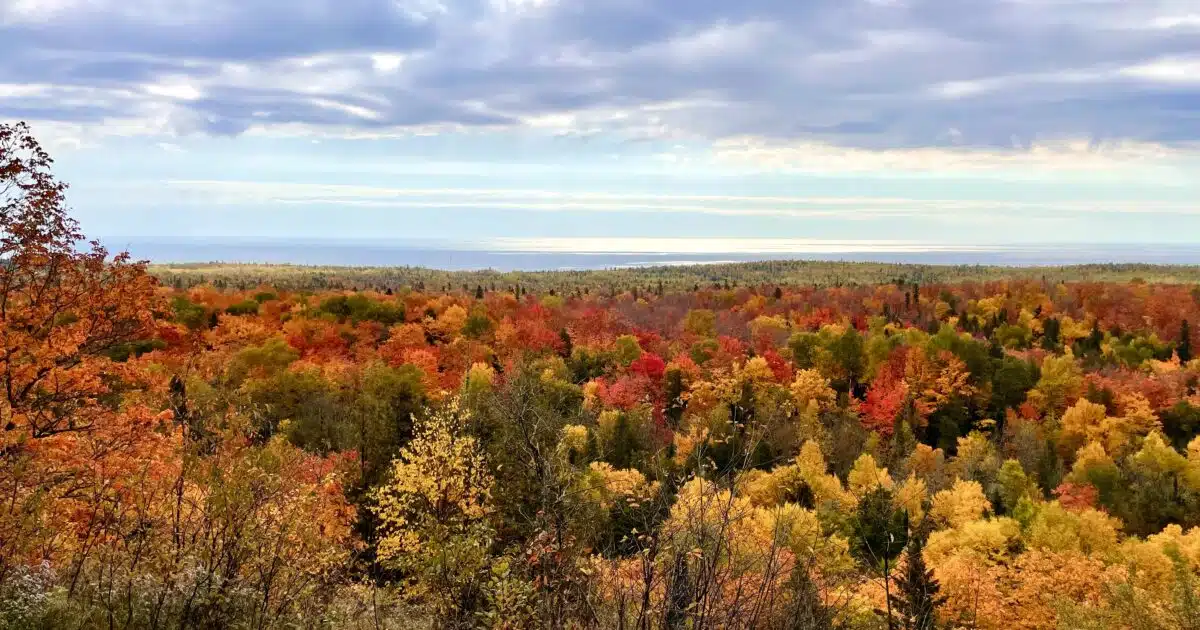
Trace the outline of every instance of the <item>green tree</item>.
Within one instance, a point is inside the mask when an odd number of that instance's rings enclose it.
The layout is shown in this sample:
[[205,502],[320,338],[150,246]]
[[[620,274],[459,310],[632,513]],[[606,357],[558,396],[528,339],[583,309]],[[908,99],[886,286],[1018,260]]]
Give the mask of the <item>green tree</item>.
[[937,608],[945,601],[945,597],[939,594],[940,586],[931,569],[926,566],[923,555],[925,544],[929,531],[927,521],[923,521],[909,539],[905,552],[904,570],[896,580],[896,594],[892,596],[891,605],[896,623],[905,630],[935,630],[937,617]]
[[893,491],[879,485],[861,499],[852,521],[853,537],[851,551],[861,561],[870,566],[879,566],[895,559],[908,543],[908,515],[894,506]]
[[850,392],[860,383],[864,373],[865,364],[864,357],[864,346],[862,336],[851,326],[841,335],[830,344],[829,350],[837,369],[837,377],[833,383],[834,389],[840,392]]
[[873,571],[879,571],[884,583],[885,595],[888,605],[889,627],[891,623],[891,609],[892,597],[890,588],[892,563],[908,543],[908,512],[895,509],[893,492],[880,485],[862,498],[851,524],[853,533],[851,547],[852,554]]

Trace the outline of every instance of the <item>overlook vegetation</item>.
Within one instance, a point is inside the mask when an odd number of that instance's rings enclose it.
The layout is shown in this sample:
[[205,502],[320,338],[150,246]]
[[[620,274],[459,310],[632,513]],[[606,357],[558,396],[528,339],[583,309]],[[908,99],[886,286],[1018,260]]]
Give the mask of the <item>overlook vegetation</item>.
[[1064,280],[1050,272],[791,263],[727,267],[564,274],[450,274],[425,270],[153,269],[95,246],[83,251],[46,157],[22,126],[0,129],[0,332],[0,626],[15,628],[344,628],[1187,629],[1200,627],[1200,423],[1199,294],[1190,269],[1094,268],[1101,278]]

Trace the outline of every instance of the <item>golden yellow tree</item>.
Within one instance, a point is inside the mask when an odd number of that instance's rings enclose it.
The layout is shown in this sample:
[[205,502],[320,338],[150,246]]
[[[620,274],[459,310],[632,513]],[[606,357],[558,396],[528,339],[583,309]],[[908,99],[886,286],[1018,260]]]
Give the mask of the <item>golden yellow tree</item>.
[[406,572],[413,579],[407,594],[415,600],[427,603],[441,623],[450,623],[463,613],[461,603],[477,596],[490,558],[489,549],[493,534],[488,520],[493,480],[476,439],[460,433],[458,429],[466,420],[453,399],[444,408],[418,424],[414,438],[400,453],[391,468],[389,481],[375,492],[374,510],[379,520],[378,558],[381,563]]

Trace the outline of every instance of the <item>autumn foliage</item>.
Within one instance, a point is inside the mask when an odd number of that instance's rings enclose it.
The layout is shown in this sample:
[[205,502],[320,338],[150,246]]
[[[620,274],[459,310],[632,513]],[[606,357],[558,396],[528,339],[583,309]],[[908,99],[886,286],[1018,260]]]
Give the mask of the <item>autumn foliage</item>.
[[323,272],[285,282],[160,284],[145,265],[84,242],[45,154],[23,126],[0,126],[0,388],[0,626],[107,628],[889,628],[1196,628],[1200,613],[1200,363],[1192,357],[1200,295],[1191,285],[1018,279],[938,284],[912,268],[889,283],[746,284],[724,278],[667,289],[653,281],[618,287],[610,274],[584,275],[574,288],[466,282],[481,275],[444,276],[445,282],[329,288]]

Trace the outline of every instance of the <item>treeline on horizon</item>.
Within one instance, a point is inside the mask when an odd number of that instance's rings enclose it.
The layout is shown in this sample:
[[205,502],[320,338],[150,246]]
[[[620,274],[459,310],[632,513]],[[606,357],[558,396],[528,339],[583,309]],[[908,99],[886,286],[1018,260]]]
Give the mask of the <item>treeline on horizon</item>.
[[1191,283],[1023,278],[955,282],[888,276],[876,283],[750,282],[745,278],[622,288],[453,282],[325,289],[271,284],[173,287],[125,256],[75,248],[82,235],[68,214],[49,160],[21,125],[0,130],[0,314],[0,628],[835,629],[839,630],[1200,628],[1200,390],[1200,290]]
[[473,291],[477,286],[492,291],[516,291],[518,287],[532,292],[583,293],[612,296],[624,292],[654,293],[688,291],[714,288],[788,286],[857,286],[883,284],[940,284],[1028,279],[1054,284],[1064,282],[1111,282],[1200,283],[1200,265],[1115,264],[1047,266],[932,265],[794,260],[771,261],[564,271],[449,271],[412,266],[372,267],[199,263],[150,265],[150,272],[165,285],[182,290],[206,284],[223,289],[249,290],[265,284],[289,291],[354,290],[396,291],[404,289],[448,291]]

